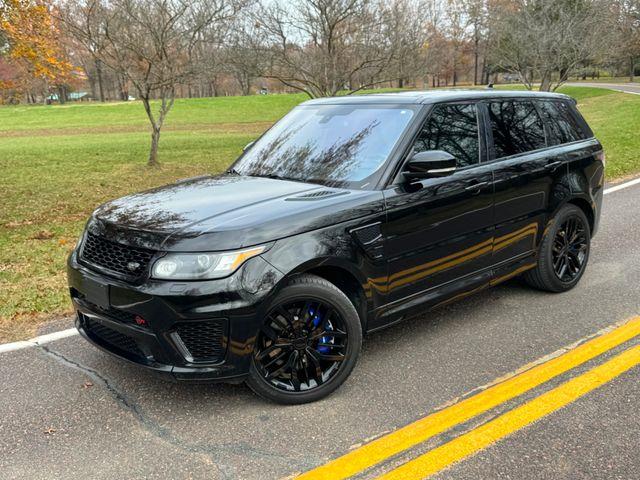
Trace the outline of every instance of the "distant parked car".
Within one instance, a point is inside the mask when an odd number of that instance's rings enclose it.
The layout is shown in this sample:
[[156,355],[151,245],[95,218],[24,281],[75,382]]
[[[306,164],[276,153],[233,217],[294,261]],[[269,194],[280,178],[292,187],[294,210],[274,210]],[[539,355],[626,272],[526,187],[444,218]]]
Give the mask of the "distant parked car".
[[583,275],[589,258],[590,240],[597,230],[603,196],[604,158],[602,147],[578,112],[572,99],[561,94],[488,91],[409,92],[312,100],[299,105],[250,146],[225,174],[191,179],[109,202],[96,209],[67,265],[70,293],[77,312],[77,327],[84,337],[107,352],[183,380],[246,381],[255,392],[277,402],[292,404],[318,400],[336,389],[350,375],[360,352],[363,333],[377,330],[407,318],[425,314],[428,310],[522,274],[530,285],[553,293],[572,289]]
[[503,78],[506,83],[517,83],[521,81],[521,79],[519,75],[515,74],[505,74]]

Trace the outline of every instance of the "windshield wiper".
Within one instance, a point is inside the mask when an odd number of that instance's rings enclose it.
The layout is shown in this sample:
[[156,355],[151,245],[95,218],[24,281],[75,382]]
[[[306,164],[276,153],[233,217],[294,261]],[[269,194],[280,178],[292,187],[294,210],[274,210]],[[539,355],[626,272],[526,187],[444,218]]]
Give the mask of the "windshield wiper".
[[234,168],[230,168],[226,173],[232,174],[240,176],[242,176],[242,175],[239,171]]

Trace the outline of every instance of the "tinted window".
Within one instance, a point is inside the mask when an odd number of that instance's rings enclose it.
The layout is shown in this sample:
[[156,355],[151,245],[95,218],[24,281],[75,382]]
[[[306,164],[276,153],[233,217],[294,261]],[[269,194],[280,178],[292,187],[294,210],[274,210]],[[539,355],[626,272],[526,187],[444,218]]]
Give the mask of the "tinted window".
[[453,104],[451,105],[436,105],[414,145],[414,152],[418,152],[430,150],[443,150],[453,155],[456,159],[459,167],[475,164],[479,162],[479,139],[476,106],[469,104]]
[[575,118],[572,114],[569,107],[564,102],[544,101],[539,104],[546,117],[553,140],[553,144],[573,142],[585,138]]
[[546,146],[544,127],[533,102],[525,101],[497,101],[489,103],[489,112],[495,152],[495,157],[499,158],[519,154],[538,149]]
[[367,179],[377,172],[384,163],[414,114],[414,107],[404,108],[399,107],[343,105],[309,105],[296,107],[258,140],[233,167],[241,174],[252,176],[264,176],[354,187],[363,187],[367,185]]

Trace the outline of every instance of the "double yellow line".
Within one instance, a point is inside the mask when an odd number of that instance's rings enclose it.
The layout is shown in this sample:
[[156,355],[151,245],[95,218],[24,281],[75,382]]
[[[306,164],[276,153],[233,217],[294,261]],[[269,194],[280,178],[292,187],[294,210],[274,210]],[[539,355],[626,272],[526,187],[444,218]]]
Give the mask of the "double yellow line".
[[[457,403],[386,435],[317,468],[298,476],[297,480],[342,480],[362,472],[429,439],[471,419],[609,351],[639,335],[640,331],[640,317],[637,317],[543,363],[524,367],[513,376]],[[582,374],[498,417],[408,462],[380,477],[386,480],[406,480],[423,479],[497,441],[515,431],[570,403],[640,363],[640,345],[627,350],[608,361]]]

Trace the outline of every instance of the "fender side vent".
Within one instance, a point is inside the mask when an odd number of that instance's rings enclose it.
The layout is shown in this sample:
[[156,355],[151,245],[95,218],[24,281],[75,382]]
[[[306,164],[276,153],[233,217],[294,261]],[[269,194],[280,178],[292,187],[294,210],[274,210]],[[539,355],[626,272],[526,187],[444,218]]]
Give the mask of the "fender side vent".
[[380,222],[374,224],[357,228],[350,231],[350,232],[357,240],[365,251],[372,259],[377,260],[381,259],[384,254],[383,250],[384,246]]

